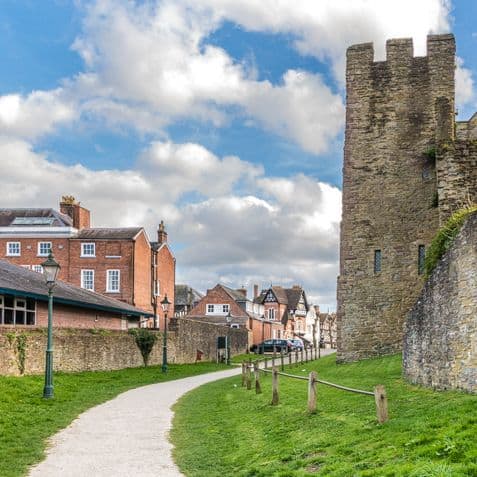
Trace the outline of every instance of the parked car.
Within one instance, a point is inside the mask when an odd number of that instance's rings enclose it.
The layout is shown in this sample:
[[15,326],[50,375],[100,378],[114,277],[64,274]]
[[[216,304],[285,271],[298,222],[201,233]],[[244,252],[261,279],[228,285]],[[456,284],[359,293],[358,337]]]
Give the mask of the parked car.
[[293,346],[292,350],[303,350],[305,346],[303,340],[302,340],[298,338],[293,338],[295,339],[289,339]]
[[274,352],[280,353],[283,349],[283,352],[288,353],[293,349],[293,345],[290,340],[282,339],[269,339],[251,347],[251,351],[255,352],[259,354],[262,354],[266,352]]

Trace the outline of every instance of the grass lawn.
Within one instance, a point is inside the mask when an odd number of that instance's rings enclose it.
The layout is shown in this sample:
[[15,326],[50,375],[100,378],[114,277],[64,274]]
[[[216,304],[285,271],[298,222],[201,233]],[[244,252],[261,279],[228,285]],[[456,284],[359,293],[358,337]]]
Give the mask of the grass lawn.
[[176,462],[186,476],[283,477],[320,475],[327,476],[401,476],[412,477],[477,476],[477,396],[459,392],[438,392],[406,384],[401,377],[401,355],[369,360],[337,366],[333,355],[304,365],[294,365],[288,370],[294,374],[307,375],[312,370],[318,371],[319,378],[333,382],[372,391],[375,384],[384,384],[388,395],[390,420],[381,426],[376,422],[374,398],[318,385],[318,412],[312,416],[306,412],[307,382],[280,377],[280,404],[274,408],[269,405],[271,398],[271,375],[262,378],[263,394],[259,395],[240,386],[240,376],[202,386],[185,395],[175,406],[174,426],[171,434]]
[[55,399],[45,400],[41,397],[44,383],[44,376],[0,377],[0,476],[5,477],[21,476],[26,474],[28,466],[43,459],[47,438],[66,426],[82,412],[93,406],[111,399],[123,391],[143,385],[205,373],[225,368],[225,366],[207,363],[185,365],[170,365],[168,373],[163,375],[160,365],[146,368],[137,368],[106,372],[56,373],[54,377]]

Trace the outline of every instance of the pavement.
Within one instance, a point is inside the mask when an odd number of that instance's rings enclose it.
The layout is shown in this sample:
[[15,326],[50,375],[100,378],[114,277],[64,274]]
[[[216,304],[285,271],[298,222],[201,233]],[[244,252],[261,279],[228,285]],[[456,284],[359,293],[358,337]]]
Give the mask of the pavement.
[[[46,459],[31,469],[29,477],[184,477],[172,460],[172,446],[168,437],[172,424],[173,413],[170,408],[182,395],[193,389],[206,383],[240,374],[241,368],[234,368],[224,371],[216,372],[140,387],[121,394],[112,400],[90,409],[82,414],[69,426],[55,435],[50,440]],[[329,350],[323,350],[322,355],[329,354]]]

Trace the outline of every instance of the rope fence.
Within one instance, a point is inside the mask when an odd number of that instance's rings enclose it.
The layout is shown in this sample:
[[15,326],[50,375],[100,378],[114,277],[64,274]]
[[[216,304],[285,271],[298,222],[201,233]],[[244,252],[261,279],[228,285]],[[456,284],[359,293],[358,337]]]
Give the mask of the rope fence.
[[[385,389],[383,385],[378,385],[374,387],[374,392],[352,388],[318,379],[318,374],[314,371],[310,372],[308,376],[301,376],[283,372],[283,353],[281,359],[281,373],[274,364],[275,358],[272,359],[272,368],[268,370],[266,358],[242,363],[242,386],[246,386],[247,390],[252,390],[252,369],[254,377],[256,394],[262,393],[262,388],[260,380],[260,373],[272,374],[272,397],[271,406],[279,405],[279,376],[299,380],[303,380],[308,382],[308,395],[307,408],[310,413],[316,413],[317,393],[317,384],[321,384],[348,392],[371,396],[375,397],[376,413],[377,419],[379,423],[384,423],[389,419],[388,414],[387,397]],[[260,362],[264,362],[264,367],[260,368]],[[298,356],[295,362],[298,363]]]

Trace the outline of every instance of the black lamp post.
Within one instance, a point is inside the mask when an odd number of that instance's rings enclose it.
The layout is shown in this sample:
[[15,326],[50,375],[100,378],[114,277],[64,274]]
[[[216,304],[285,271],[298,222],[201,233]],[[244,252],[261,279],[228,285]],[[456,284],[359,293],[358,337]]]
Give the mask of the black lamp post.
[[45,262],[41,263],[46,280],[46,283],[48,287],[48,325],[47,344],[45,366],[45,384],[43,392],[43,397],[49,399],[54,397],[53,374],[53,348],[52,339],[53,317],[53,289],[56,283],[58,273],[61,267],[54,259],[51,249]]
[[166,294],[164,298],[161,302],[161,306],[164,313],[164,321],[163,344],[163,355],[162,368],[162,372],[165,373],[167,372],[167,331],[168,327],[167,322],[167,314],[169,310],[169,305],[171,304],[168,300]]

